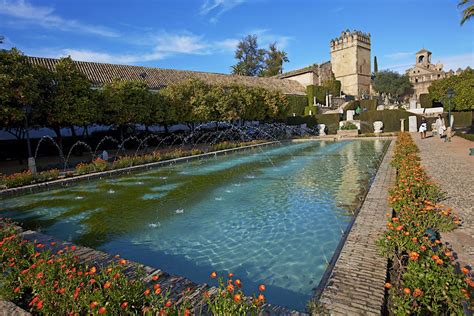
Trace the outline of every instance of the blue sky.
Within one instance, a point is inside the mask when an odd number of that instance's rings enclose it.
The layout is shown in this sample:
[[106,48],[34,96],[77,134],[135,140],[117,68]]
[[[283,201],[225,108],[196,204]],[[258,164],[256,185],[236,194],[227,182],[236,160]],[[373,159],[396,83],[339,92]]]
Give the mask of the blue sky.
[[372,56],[377,55],[379,69],[391,69],[401,72],[415,62],[414,53],[424,47],[433,52],[433,62],[441,61],[446,69],[470,66],[474,69],[474,20],[466,22],[464,26],[459,26],[460,14],[456,0],[433,0],[429,1],[407,0],[231,0],[80,0],[45,1],[31,0],[0,0],[0,35],[6,36],[3,48],[16,47],[29,55],[55,57],[70,55],[75,59],[80,60],[226,73],[230,72],[230,66],[235,63],[234,52],[237,41],[247,34],[256,34],[262,47],[274,42],[287,52],[290,62],[284,65],[286,71],[329,60],[329,42],[347,28],[372,33]]

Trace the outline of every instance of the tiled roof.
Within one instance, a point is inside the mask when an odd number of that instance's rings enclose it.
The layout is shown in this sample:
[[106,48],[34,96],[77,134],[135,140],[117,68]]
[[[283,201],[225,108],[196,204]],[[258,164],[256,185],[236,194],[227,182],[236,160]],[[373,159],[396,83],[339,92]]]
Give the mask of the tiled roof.
[[421,54],[426,52],[431,53],[431,52],[423,48],[424,49],[422,49],[415,54]]
[[298,75],[310,72],[316,73],[317,75],[318,71],[318,65],[314,64],[303,68],[294,70],[275,76],[276,78],[280,78],[281,79]]
[[[150,89],[160,89],[171,84],[181,81],[191,79],[199,79],[211,84],[215,83],[224,84],[241,84],[249,86],[256,86],[272,90],[279,90],[286,94],[292,94],[305,95],[305,88],[296,81],[273,78],[254,77],[233,75],[191,71],[168,69],[144,67],[140,66],[110,64],[90,62],[74,61],[78,70],[85,74],[94,85],[100,86],[107,83],[111,83],[114,79],[129,80],[142,80],[147,83]],[[27,57],[32,64],[43,66],[53,71],[59,59],[37,57]]]

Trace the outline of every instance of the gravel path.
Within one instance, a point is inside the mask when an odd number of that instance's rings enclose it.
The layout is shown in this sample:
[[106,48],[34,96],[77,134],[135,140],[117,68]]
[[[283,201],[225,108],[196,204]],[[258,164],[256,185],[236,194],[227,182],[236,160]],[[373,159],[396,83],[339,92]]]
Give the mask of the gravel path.
[[447,193],[447,197],[443,203],[452,208],[462,218],[462,226],[451,232],[443,235],[443,239],[448,242],[453,246],[453,250],[457,253],[460,265],[474,265],[474,156],[469,156],[469,149],[474,147],[474,143],[459,137],[453,137],[451,143],[445,143],[437,137],[431,137],[421,140],[419,134],[413,133],[411,134],[420,150],[420,155],[422,164],[430,176],[440,185],[441,189]]

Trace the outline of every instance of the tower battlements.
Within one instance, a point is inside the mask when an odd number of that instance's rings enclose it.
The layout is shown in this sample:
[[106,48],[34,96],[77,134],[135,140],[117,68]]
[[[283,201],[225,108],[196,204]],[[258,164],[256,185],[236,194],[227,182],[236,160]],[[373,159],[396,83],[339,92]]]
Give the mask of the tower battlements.
[[347,30],[340,33],[342,34],[337,38],[331,40],[330,43],[331,52],[349,47],[356,45],[364,47],[370,49],[371,41],[371,37],[370,33],[366,33],[359,31],[353,30],[355,31],[351,31]]

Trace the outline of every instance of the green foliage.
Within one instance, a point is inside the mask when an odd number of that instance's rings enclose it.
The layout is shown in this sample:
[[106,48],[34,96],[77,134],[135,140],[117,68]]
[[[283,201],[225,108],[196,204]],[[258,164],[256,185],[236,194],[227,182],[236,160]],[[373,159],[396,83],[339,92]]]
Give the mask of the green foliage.
[[371,99],[369,100],[360,100],[360,105],[362,110],[368,109],[366,110],[370,111],[373,111],[377,109],[377,100],[375,99]]
[[454,118],[454,127],[457,128],[466,127],[470,127],[472,126],[473,118],[473,112],[469,111],[467,112],[451,112],[451,116],[452,114]]
[[306,88],[307,99],[307,103],[306,106],[312,106],[314,105],[315,87],[314,85],[308,85]]
[[304,115],[306,116],[310,116],[308,115],[314,116],[318,114],[318,107],[316,106],[306,106],[304,110]]
[[23,109],[26,106],[34,106],[38,103],[39,99],[38,81],[36,75],[37,70],[30,65],[24,55],[14,48],[10,50],[0,50],[0,127],[10,127],[23,126],[25,118],[25,113]]
[[361,126],[361,133],[368,133],[373,132],[373,123],[376,121],[382,121],[384,125],[383,126],[383,132],[391,132],[400,131],[400,119],[405,118],[405,130],[408,130],[408,118],[411,114],[403,110],[383,110],[381,111],[373,110],[371,111],[365,111],[360,114]]
[[350,122],[345,122],[340,128],[340,130],[356,130],[359,128],[356,125]]
[[271,43],[268,50],[266,52],[266,57],[264,61],[265,66],[260,75],[265,77],[269,77],[277,75],[283,72],[283,62],[289,62],[286,52],[282,50],[278,50],[275,43]]
[[467,140],[474,142],[474,134],[468,134],[460,133],[456,133],[455,136],[458,136]]
[[412,86],[407,75],[401,75],[395,72],[386,70],[388,71],[382,71],[377,73],[374,80],[373,85],[375,90],[380,93],[389,94],[396,97],[400,97],[411,93]]
[[447,110],[449,104],[447,94],[448,87],[454,89],[454,95],[451,101],[451,110],[455,111],[474,110],[474,70],[470,69],[467,69],[460,74],[434,81],[428,89],[431,100],[440,102],[444,105],[444,109]]
[[472,3],[472,0],[459,0],[458,7],[461,7],[466,6],[463,8],[462,15],[462,16],[460,24],[463,25],[464,25],[464,23],[472,18],[473,15],[474,17],[474,3]]
[[248,35],[240,41],[235,52],[235,57],[238,61],[237,64],[232,66],[232,73],[234,74],[248,76],[259,76],[270,77],[283,73],[283,63],[289,62],[286,52],[277,48],[276,43],[271,43],[268,50],[258,48],[257,35]]
[[322,83],[322,85],[327,93],[332,95],[333,96],[339,96],[341,92],[341,82],[337,80],[335,80],[334,74],[332,74],[331,79],[327,80]]
[[398,136],[391,165],[397,169],[397,178],[394,186],[390,191],[389,201],[394,214],[388,214],[387,229],[382,237],[378,241],[382,254],[394,262],[391,273],[393,284],[387,283],[385,288],[389,288],[389,310],[395,315],[463,315],[463,308],[462,303],[465,294],[469,299],[467,288],[473,284],[469,269],[461,268],[467,279],[456,272],[452,263],[455,259],[452,250],[439,239],[439,232],[451,231],[460,224],[460,220],[453,214],[451,209],[437,203],[444,197],[439,188],[429,177],[421,166],[418,149],[408,133],[402,133]]
[[238,61],[237,64],[232,66],[232,73],[234,74],[246,76],[255,76],[259,75],[264,67],[264,62],[266,50],[258,48],[257,37],[256,35],[248,35],[240,41],[235,52],[235,57]]
[[309,97],[304,96],[300,95],[287,95],[284,97],[286,97],[288,104],[288,115],[291,116],[295,113],[295,115],[303,115],[305,111],[305,107],[306,107],[308,103]]
[[325,124],[328,129],[328,133],[331,134],[336,134],[338,129],[339,129],[339,118],[340,118],[338,113],[333,113],[335,114],[320,114],[315,116],[316,120],[317,120],[318,124]]
[[420,103],[422,108],[431,108],[433,107],[433,103],[429,95],[430,94],[420,94],[419,99],[420,99]]
[[54,180],[58,178],[60,174],[59,170],[55,169],[44,171],[34,174],[29,171],[27,171],[16,173],[6,176],[0,174],[0,187],[7,188],[11,188],[42,182]]
[[314,91],[313,93],[316,98],[316,101],[317,103],[325,105],[326,103],[326,93],[327,91],[325,87],[321,86],[312,86],[314,87]]

